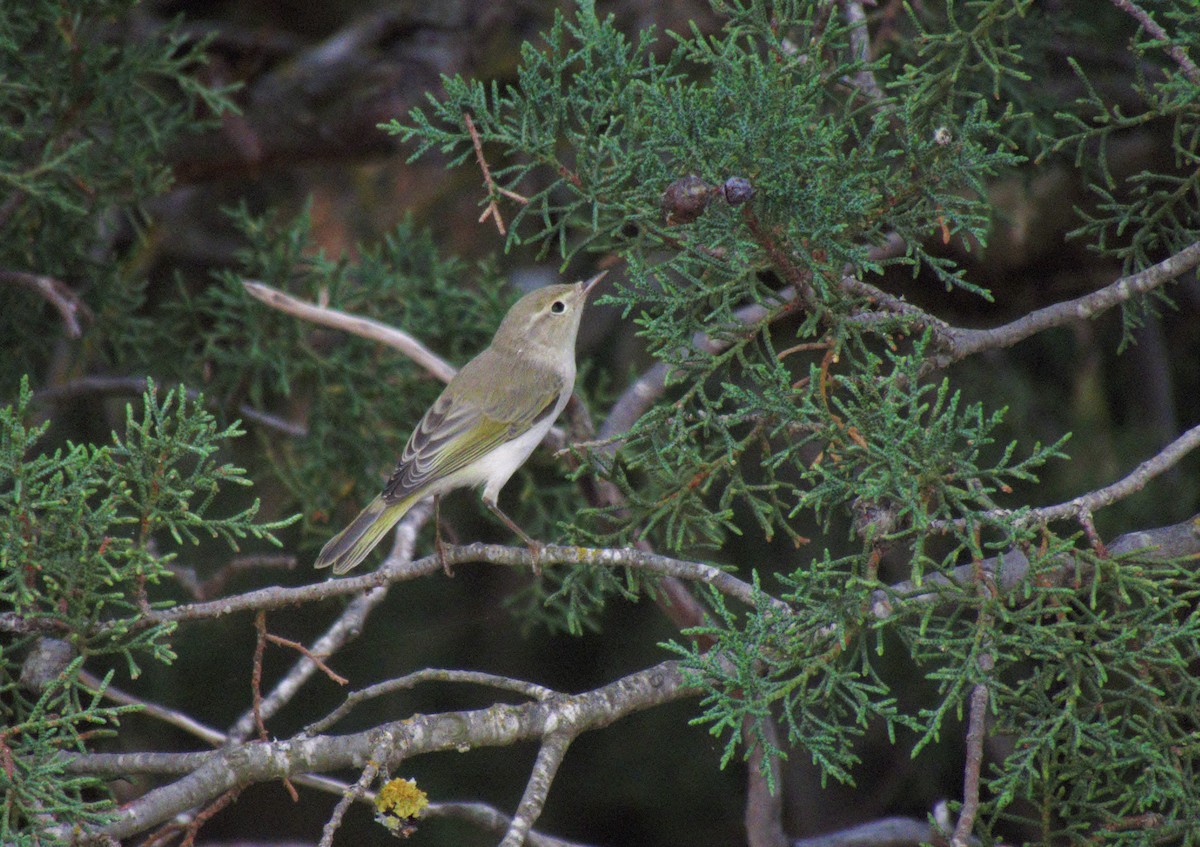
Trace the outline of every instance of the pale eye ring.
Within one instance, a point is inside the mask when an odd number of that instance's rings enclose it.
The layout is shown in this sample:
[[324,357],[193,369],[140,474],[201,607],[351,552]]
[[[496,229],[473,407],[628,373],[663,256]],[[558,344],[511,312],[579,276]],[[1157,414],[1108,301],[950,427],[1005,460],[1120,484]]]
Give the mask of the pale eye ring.
[[555,314],[561,314],[565,311],[566,307],[565,302],[558,300],[554,301],[551,307],[551,312]]

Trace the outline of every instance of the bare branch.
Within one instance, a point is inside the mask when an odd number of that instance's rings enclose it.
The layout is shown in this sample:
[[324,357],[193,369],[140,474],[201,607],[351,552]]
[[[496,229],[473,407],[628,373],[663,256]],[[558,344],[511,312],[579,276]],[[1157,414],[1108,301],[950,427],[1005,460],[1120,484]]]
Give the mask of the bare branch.
[[[363,592],[381,586],[432,574],[442,569],[441,556],[431,555],[407,563],[389,560],[377,570],[356,577],[342,578],[290,588],[270,587],[219,600],[183,605],[163,610],[151,610],[139,618],[139,626],[146,626],[171,621],[210,619],[241,611],[268,610]],[[541,548],[539,560],[543,567],[558,564],[572,564],[599,567],[628,567],[660,575],[709,584],[721,592],[752,606],[761,599],[785,612],[787,605],[763,595],[752,585],[713,565],[674,559],[636,549],[601,549],[551,545]],[[526,547],[510,547],[477,543],[466,546],[448,546],[444,548],[444,560],[452,566],[474,563],[511,567],[526,571],[532,567],[532,555]]]
[[381,749],[388,750],[386,765],[393,766],[402,760],[433,752],[508,745],[564,732],[572,736],[602,728],[627,715],[696,694],[698,690],[685,683],[679,662],[670,660],[629,675],[590,692],[519,705],[494,705],[485,709],[429,715],[419,714],[351,735],[323,736],[241,746],[203,753],[179,754],[85,754],[65,757],[69,772],[94,774],[187,773],[180,779],[152,790],[116,811],[111,822],[96,832],[120,839],[144,830],[222,794],[234,786],[279,779],[301,774],[360,766]]
[[340,330],[387,345],[401,352],[434,377],[445,383],[453,377],[457,370],[411,335],[381,322],[303,301],[265,284],[251,280],[244,280],[243,285],[249,294],[270,307],[316,324]]
[[1126,477],[1101,489],[1082,495],[1059,505],[1034,509],[1030,512],[1040,520],[1056,520],[1068,518],[1091,512],[1119,501],[1143,489],[1150,480],[1170,469],[1191,451],[1200,445],[1200,424],[1184,433],[1152,458],[1141,463]]
[[351,803],[363,796],[380,771],[386,751],[385,741],[381,740],[367,761],[358,780],[347,789],[333,810],[323,829],[319,847],[332,847],[333,838],[343,818]]
[[370,699],[397,691],[410,689],[420,684],[433,681],[478,684],[518,693],[536,700],[545,700],[561,694],[534,683],[483,672],[428,668],[394,679],[378,683],[350,694],[343,703],[327,716],[305,728],[302,735],[310,736],[326,731],[343,718],[358,705]]
[[[778,757],[768,755],[749,730],[752,724],[751,717],[743,720],[742,733],[743,742],[749,753],[747,760],[747,785],[744,818],[748,847],[786,847],[788,842],[783,826],[783,806],[782,769]],[[773,717],[762,722],[768,743],[781,749],[777,723]],[[764,764],[771,776],[769,781],[764,774]]]
[[82,328],[79,320],[81,316],[90,321],[93,317],[92,313],[69,286],[57,279],[43,275],[7,269],[0,269],[0,282],[20,285],[37,293],[49,302],[60,314],[69,338],[79,338],[82,334]]
[[1111,0],[1114,6],[1132,16],[1146,32],[1156,40],[1165,42],[1163,49],[1180,67],[1181,71],[1192,84],[1200,85],[1200,68],[1192,61],[1183,47],[1171,43],[1171,38],[1163,28],[1144,10],[1131,0]]
[[[1076,519],[1087,524],[1094,511],[1113,504],[1140,491],[1153,479],[1173,467],[1190,452],[1200,446],[1200,424],[1184,433],[1153,457],[1143,462],[1124,478],[1109,485],[1057,505],[1033,508],[1023,513],[1022,521],[1028,525],[1060,520]],[[1017,514],[1011,509],[994,509],[980,514],[976,517],[983,520],[1002,521]],[[930,522],[933,529],[940,531],[965,527],[965,518],[951,521]]]
[[[313,643],[310,651],[319,656],[330,656],[361,632],[370,613],[387,595],[387,586],[377,586],[353,600],[319,639]],[[269,719],[293,699],[300,689],[318,669],[315,662],[306,657],[298,661],[259,705],[264,720]],[[386,563],[406,563],[411,561],[418,533],[431,516],[430,504],[424,502],[411,509],[397,525],[394,536],[395,541]],[[229,736],[239,742],[248,738],[255,726],[253,709],[243,714],[229,731]]]
[[851,49],[856,61],[864,66],[854,73],[852,80],[853,86],[873,103],[881,103],[885,96],[876,79],[874,74],[867,66],[871,60],[871,45],[863,3],[858,0],[841,0],[844,18],[851,27],[849,33]]
[[541,813],[555,775],[574,736],[567,732],[551,732],[545,738],[540,748],[524,793],[516,812],[499,847],[521,847],[525,842],[527,834]]
[[[422,813],[420,819],[440,818],[452,818],[464,820],[482,828],[501,833],[507,832],[512,819],[495,808],[483,803],[431,803]],[[588,847],[588,845],[556,838],[531,830],[526,837],[526,844],[532,847]]]
[[1136,273],[1118,279],[1106,287],[1078,298],[1033,311],[1010,323],[990,329],[972,329],[942,327],[938,335],[944,351],[933,359],[935,367],[944,367],[965,357],[984,350],[1009,347],[1041,331],[1077,320],[1090,319],[1113,307],[1175,280],[1181,275],[1200,266],[1200,242],[1193,244],[1159,263]]
[[[989,607],[984,606],[980,611],[975,625],[982,648],[976,659],[981,678],[971,689],[965,745],[966,751],[964,768],[963,799],[959,817],[951,838],[951,847],[968,847],[980,801],[980,784],[986,728],[986,715],[990,693],[986,682],[991,676],[995,663],[991,648],[993,643],[992,630],[994,619]],[[995,598],[997,593],[994,582],[982,567],[980,561],[972,563],[977,590],[983,598]]]
[[[162,721],[185,731],[216,747],[224,743],[227,737],[218,730],[203,724],[186,714],[125,692],[109,684],[103,691],[103,697],[123,705],[135,705],[141,708],[141,713]],[[89,672],[81,671],[79,675],[81,681],[86,685],[98,691],[104,682]]]
[[893,817],[878,820],[835,832],[793,840],[790,847],[916,847],[929,843],[945,843],[939,840],[941,833],[926,821],[916,819]]

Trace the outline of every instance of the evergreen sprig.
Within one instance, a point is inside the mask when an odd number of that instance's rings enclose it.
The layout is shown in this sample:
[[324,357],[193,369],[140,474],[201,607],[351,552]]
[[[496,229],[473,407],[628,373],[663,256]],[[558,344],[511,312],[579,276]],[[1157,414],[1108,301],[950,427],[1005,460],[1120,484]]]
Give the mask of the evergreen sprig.
[[[64,776],[58,752],[85,749],[87,740],[108,729],[127,708],[100,706],[100,692],[89,689],[79,676],[85,658],[111,654],[124,659],[132,676],[139,675],[139,656],[169,663],[175,658],[170,641],[174,624],[143,624],[144,611],[171,605],[170,597],[153,589],[172,578],[171,563],[205,536],[220,539],[236,551],[242,538],[280,544],[274,533],[295,520],[258,521],[258,502],[228,512],[229,486],[249,486],[242,469],[217,459],[218,451],[241,433],[236,426],[221,428],[199,400],[190,400],[182,387],[161,396],[151,381],[142,399],[140,415],[128,406],[124,431],[113,434],[111,445],[71,444],[48,453],[38,450],[48,425],[27,425],[33,395],[25,379],[17,404],[0,407],[0,604],[17,636],[0,649],[0,708],[6,728],[0,731],[0,787],[6,798],[0,834],[8,844],[19,830],[28,838],[47,812],[63,813],[80,822],[99,820],[108,804],[95,798],[96,781]],[[43,832],[41,843],[55,843],[55,837]]]

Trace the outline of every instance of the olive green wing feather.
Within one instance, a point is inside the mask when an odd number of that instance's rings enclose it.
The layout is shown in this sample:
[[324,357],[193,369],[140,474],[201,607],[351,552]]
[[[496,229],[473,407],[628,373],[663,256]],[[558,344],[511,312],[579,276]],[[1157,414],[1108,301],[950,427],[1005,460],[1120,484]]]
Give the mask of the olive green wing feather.
[[425,414],[413,432],[383,493],[385,501],[397,502],[456,473],[497,447],[517,438],[553,413],[566,386],[566,377],[554,371],[529,368],[513,368],[496,362],[486,351],[462,369]]

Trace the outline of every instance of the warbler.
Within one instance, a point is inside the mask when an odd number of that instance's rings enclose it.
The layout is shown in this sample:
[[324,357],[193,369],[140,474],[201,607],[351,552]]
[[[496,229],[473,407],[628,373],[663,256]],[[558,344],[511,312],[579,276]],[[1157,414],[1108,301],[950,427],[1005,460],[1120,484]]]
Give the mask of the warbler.
[[536,553],[540,546],[497,506],[498,493],[544,437],[570,399],[576,374],[575,344],[587,296],[604,275],[605,271],[583,283],[546,286],[523,296],[508,310],[489,346],[465,365],[452,379],[418,423],[382,493],[322,549],[316,561],[316,568],[332,567],[335,574],[345,573],[360,563],[404,514],[420,500],[464,487],[483,486],[482,500],[487,507]]

